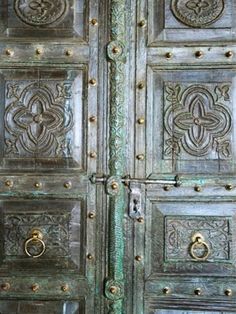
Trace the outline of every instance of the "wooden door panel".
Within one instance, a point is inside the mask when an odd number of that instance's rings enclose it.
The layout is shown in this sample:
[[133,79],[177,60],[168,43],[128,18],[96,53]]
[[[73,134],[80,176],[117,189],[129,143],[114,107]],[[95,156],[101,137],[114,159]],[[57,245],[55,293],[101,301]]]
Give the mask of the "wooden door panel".
[[0,6],[1,23],[0,24],[0,37],[4,38],[7,37],[15,37],[34,38],[37,40],[40,38],[61,38],[59,37],[75,38],[81,41],[85,41],[87,36],[87,30],[86,23],[88,20],[88,15],[89,1],[83,0],[79,1],[73,0],[54,0],[42,2],[27,0],[3,0]]
[[[234,121],[233,98],[235,88],[234,81],[235,73],[230,70],[224,70],[222,76],[222,70],[216,69],[207,70],[201,69],[158,70],[156,67],[150,67],[148,73],[148,115],[147,132],[154,135],[148,138],[148,153],[153,164],[148,173],[202,173],[206,174],[219,173],[234,173],[235,169],[235,147],[234,143],[235,135]],[[162,125],[160,129],[160,122]]]
[[1,164],[2,168],[21,169],[26,168],[30,170],[49,168],[62,168],[65,170],[68,168],[84,169],[85,135],[83,123],[84,108],[86,108],[85,96],[86,92],[84,85],[86,74],[85,69],[70,69],[62,70],[54,69],[50,71],[28,68],[28,69],[6,70],[1,70],[1,80],[2,84],[1,93],[1,98],[5,105],[5,110],[2,110],[1,116],[3,137],[1,143]]
[[[146,274],[149,278],[158,274],[179,273],[197,274],[204,275],[217,274],[217,276],[230,276],[235,274],[235,253],[233,249],[236,242],[236,231],[234,227],[236,216],[236,206],[232,204],[207,202],[195,203],[192,202],[186,203],[151,202],[148,215],[150,215],[150,220],[147,224],[146,242],[150,244],[146,253],[147,259],[146,270]],[[203,239],[203,244],[197,244],[195,236],[199,234]]]
[[223,39],[230,40],[235,37],[232,31],[235,29],[234,22],[235,1],[225,1],[221,0],[217,1],[213,1],[203,4],[200,8],[196,2],[192,1],[193,2],[174,0],[169,0],[167,1],[162,0],[158,1],[148,1],[148,14],[150,17],[149,22],[148,41],[150,46],[157,46],[161,41],[176,42],[186,41],[190,42],[195,41],[218,41]]
[[11,313],[18,314],[32,313],[37,314],[43,314],[47,313],[54,314],[62,313],[69,314],[78,314],[82,313],[82,309],[83,307],[82,302],[64,301],[8,301],[3,301],[5,302],[1,302],[0,308],[1,314],[7,314]]
[[177,310],[178,311],[174,310],[157,310],[151,313],[158,314],[235,314],[235,312],[222,312],[216,311],[218,312],[212,311],[189,311],[179,310],[181,311]]
[[[82,223],[85,213],[85,208],[84,199],[73,201],[55,201],[51,200],[17,202],[11,201],[1,201],[1,226],[3,242],[1,249],[1,264],[0,268],[6,276],[6,272],[12,273],[23,272],[30,274],[34,272],[39,275],[46,272],[51,274],[59,271],[59,270],[68,272],[73,271],[79,275],[84,275],[84,266],[85,254],[84,247],[86,242],[85,227]],[[32,230],[39,230],[42,234],[42,239],[43,243],[39,240],[32,239]],[[39,258],[31,258],[42,253],[44,243],[45,245],[45,252]],[[26,247],[26,240],[28,243]]]

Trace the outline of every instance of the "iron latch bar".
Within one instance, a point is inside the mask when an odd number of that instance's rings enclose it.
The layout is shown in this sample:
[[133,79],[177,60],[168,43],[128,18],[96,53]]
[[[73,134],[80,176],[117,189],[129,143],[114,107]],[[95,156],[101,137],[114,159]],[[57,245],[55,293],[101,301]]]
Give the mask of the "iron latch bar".
[[[172,180],[160,179],[138,178],[132,178],[129,176],[127,176],[121,179],[121,182],[125,184],[125,185],[129,185],[130,183],[149,184],[169,185],[174,185],[172,186],[179,187],[181,184],[181,182],[178,175]],[[108,178],[106,177],[108,176],[102,176],[100,177],[95,174],[93,174],[90,179],[92,183],[106,183]]]

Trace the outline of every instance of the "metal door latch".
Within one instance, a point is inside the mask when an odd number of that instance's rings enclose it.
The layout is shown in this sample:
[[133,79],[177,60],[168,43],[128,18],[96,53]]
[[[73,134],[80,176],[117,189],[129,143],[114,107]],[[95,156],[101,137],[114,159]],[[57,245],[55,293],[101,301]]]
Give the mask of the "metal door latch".
[[[170,186],[171,185],[177,187],[181,186],[181,182],[178,176],[177,176],[172,180],[159,179],[145,178],[131,178],[130,176],[126,176],[119,180],[121,182],[127,186],[129,190],[129,216],[136,219],[142,216],[143,212],[142,195],[142,187],[144,187],[144,185],[149,184],[156,185],[154,184],[162,185],[166,186],[166,185]],[[94,173],[90,178],[91,182],[95,184],[101,183],[105,184],[107,192],[111,195],[109,192],[109,187],[111,180],[112,177],[104,176],[98,176]]]
[[142,211],[143,213],[142,206],[142,198],[141,187],[134,184],[135,185],[131,185],[129,191],[129,216],[132,218],[138,218],[142,216]]

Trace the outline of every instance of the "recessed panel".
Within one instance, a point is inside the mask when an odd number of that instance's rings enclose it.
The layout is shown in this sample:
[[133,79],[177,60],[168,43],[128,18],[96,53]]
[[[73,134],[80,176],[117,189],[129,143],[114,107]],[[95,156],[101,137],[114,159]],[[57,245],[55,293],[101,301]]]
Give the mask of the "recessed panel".
[[1,313],[2,314],[10,314],[8,313],[14,314],[12,313],[23,314],[27,313],[30,314],[43,314],[47,313],[54,314],[80,314],[84,313],[83,308],[83,306],[81,306],[80,302],[66,301],[26,301],[22,300],[20,301],[1,301],[0,309]]
[[150,70],[149,100],[148,104],[149,118],[151,122],[154,118],[152,129],[153,136],[148,138],[149,143],[147,148],[150,155],[152,155],[153,167],[149,172],[162,173],[176,172],[183,173],[231,173],[235,171],[235,147],[234,142],[235,138],[234,117],[234,112],[233,107],[235,88],[235,75],[233,71],[227,71],[213,70],[209,71],[199,70],[159,71],[154,71]]
[[86,3],[85,0],[44,0],[40,1],[32,0],[7,0],[1,2],[0,9],[0,17],[1,15],[0,25],[1,37],[28,37],[38,39],[38,37],[75,37],[83,40],[85,37],[85,21],[87,17]]
[[230,1],[218,0],[214,1],[208,0],[204,1],[172,0],[162,1],[150,1],[148,6],[149,20],[149,44],[154,45],[161,41],[171,41],[175,42],[194,41],[206,41],[229,40],[233,39],[234,19],[235,5],[234,1]]
[[30,70],[18,70],[12,71],[2,70],[0,73],[2,86],[0,91],[2,103],[1,114],[2,128],[1,144],[1,167],[14,169],[19,168],[23,169],[48,168],[72,168],[82,169],[83,165],[83,159],[82,155],[83,149],[82,141],[84,138],[83,118],[84,106],[84,96],[85,92],[83,88],[84,74],[82,70],[54,70],[50,71]]
[[83,267],[81,263],[84,253],[82,247],[84,247],[84,228],[81,222],[83,216],[84,206],[84,201],[29,201],[19,202],[9,201],[1,203],[1,236],[3,241],[1,243],[1,267],[7,268],[11,273],[21,270],[25,272],[35,270],[37,274],[41,271],[51,272],[60,269],[82,271]]
[[236,207],[231,204],[222,203],[222,204],[202,202],[200,203],[188,203],[176,204],[168,202],[162,203],[157,203],[153,202],[150,208],[152,219],[148,228],[147,237],[150,237],[147,242],[151,241],[150,252],[146,251],[150,258],[150,271],[152,275],[157,274],[167,275],[170,273],[186,273],[190,275],[197,274],[216,274],[219,276],[223,276],[235,274],[235,252],[234,250],[236,238],[235,222],[236,214]]

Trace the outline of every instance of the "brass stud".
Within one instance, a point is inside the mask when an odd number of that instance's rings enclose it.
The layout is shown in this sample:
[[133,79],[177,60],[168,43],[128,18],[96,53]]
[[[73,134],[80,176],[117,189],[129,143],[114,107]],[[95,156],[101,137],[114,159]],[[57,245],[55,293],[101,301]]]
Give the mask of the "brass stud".
[[41,48],[37,48],[35,52],[37,56],[38,55],[41,55],[43,53],[43,49]]
[[145,158],[146,157],[142,154],[140,154],[136,156],[137,159],[141,161],[143,161]]
[[163,294],[167,294],[165,295],[170,294],[171,290],[169,287],[164,287],[163,290]]
[[164,191],[170,191],[171,187],[168,185],[166,185],[163,187]]
[[13,56],[14,55],[14,51],[13,51],[10,49],[6,49],[5,52],[7,56]]
[[144,218],[143,217],[139,217],[138,219],[137,217],[137,221],[140,223],[144,223]]
[[96,215],[94,212],[90,212],[88,215],[88,216],[90,219],[94,219]]
[[166,59],[171,59],[173,56],[174,55],[170,52],[167,52],[165,55]]
[[140,118],[137,120],[138,124],[143,125],[145,123],[145,119],[144,118]]
[[227,191],[231,191],[233,189],[233,185],[231,184],[227,184],[226,183],[225,188]]
[[201,186],[198,186],[198,185],[194,187],[194,190],[197,192],[201,192],[202,190]]
[[11,287],[9,283],[3,283],[1,286],[2,290],[4,291],[8,291],[10,288]]
[[42,183],[41,182],[37,182],[33,185],[37,188],[41,188],[42,187]]
[[229,58],[233,57],[233,52],[231,51],[227,51],[225,54],[226,57]]
[[196,51],[195,54],[196,58],[200,58],[204,56],[202,55],[204,55],[202,51]]
[[232,290],[230,289],[226,289],[225,292],[224,292],[226,296],[232,296]]
[[120,48],[118,47],[113,47],[112,51],[114,54],[118,54],[120,52]]
[[90,85],[95,86],[97,85],[97,82],[95,78],[93,78],[89,80]]
[[6,180],[5,183],[6,186],[9,187],[13,187],[14,184],[12,180]]
[[97,156],[96,152],[91,152],[90,151],[89,156],[94,159],[94,158],[98,157]]
[[138,27],[143,27],[141,28],[146,27],[146,21],[145,20],[141,20],[138,25],[140,26]]
[[69,57],[73,56],[73,51],[71,50],[66,50],[65,53],[65,55]]
[[90,122],[96,122],[97,119],[96,116],[91,116],[89,119]]
[[117,190],[119,186],[117,182],[112,182],[111,186],[112,190]]
[[118,290],[119,289],[115,286],[111,286],[109,290],[111,294],[116,294]]
[[136,261],[140,262],[142,259],[143,258],[139,255],[138,254],[135,258]]
[[200,288],[196,288],[194,291],[195,295],[201,295],[202,294],[202,290]]
[[139,87],[137,88],[141,90],[144,89],[145,85],[145,83],[143,82],[139,82],[137,86]]
[[94,19],[91,19],[91,24],[94,26],[98,25],[98,22],[96,18],[92,18]]
[[61,290],[64,292],[68,292],[69,290],[69,285],[67,284],[65,284],[61,286]]
[[68,181],[64,183],[64,187],[67,189],[71,189],[72,185],[73,184],[69,181]]
[[88,253],[90,254],[87,254],[87,258],[88,260],[92,260],[93,258],[92,254]]
[[39,285],[38,284],[34,284],[31,286],[31,290],[34,292],[37,292],[39,289]]

